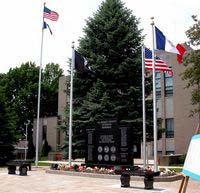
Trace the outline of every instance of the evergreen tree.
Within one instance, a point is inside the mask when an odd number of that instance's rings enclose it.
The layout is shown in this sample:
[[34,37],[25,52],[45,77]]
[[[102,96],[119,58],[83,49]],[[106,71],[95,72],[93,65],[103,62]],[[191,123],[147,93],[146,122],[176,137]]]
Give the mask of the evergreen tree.
[[188,80],[187,87],[192,87],[192,96],[191,101],[194,106],[194,110],[193,108],[192,113],[193,116],[196,112],[197,113],[199,114],[199,123],[200,125],[200,48],[199,50],[200,42],[200,20],[197,19],[197,16],[193,16],[194,22],[195,22],[194,25],[189,28],[186,32],[186,34],[189,39],[189,45],[195,48],[190,51],[189,52],[184,59],[184,63],[187,67],[188,66],[185,71],[182,75],[183,80]]
[[[85,129],[89,126],[97,124],[97,121],[109,118],[117,118],[122,123],[127,123],[131,124],[134,131],[133,132],[137,134],[137,139],[140,140],[142,133],[142,91],[141,62],[141,46],[143,38],[140,29],[138,29],[139,20],[134,16],[130,10],[126,8],[120,0],[105,0],[93,17],[88,19],[86,27],[84,29],[85,36],[80,39],[80,43],[78,51],[87,59],[89,65],[96,75],[95,76],[86,72],[76,72],[74,78],[74,99],[73,103],[74,107],[73,124],[73,138],[75,138],[74,145],[75,150],[79,149],[79,150],[83,149],[83,142],[81,147],[80,143],[84,138]],[[75,145],[79,143],[79,148]]]

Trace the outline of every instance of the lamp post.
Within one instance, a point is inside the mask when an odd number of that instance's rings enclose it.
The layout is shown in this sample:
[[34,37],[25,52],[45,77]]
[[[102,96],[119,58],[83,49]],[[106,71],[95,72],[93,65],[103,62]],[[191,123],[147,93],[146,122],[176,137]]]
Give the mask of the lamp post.
[[25,161],[27,157],[27,150],[28,148],[27,143],[27,139],[28,131],[27,133],[28,129],[28,125],[30,124],[30,120],[26,120],[28,121],[25,123],[24,123],[26,127],[26,131],[25,138],[26,136],[25,141],[26,141],[25,152]]

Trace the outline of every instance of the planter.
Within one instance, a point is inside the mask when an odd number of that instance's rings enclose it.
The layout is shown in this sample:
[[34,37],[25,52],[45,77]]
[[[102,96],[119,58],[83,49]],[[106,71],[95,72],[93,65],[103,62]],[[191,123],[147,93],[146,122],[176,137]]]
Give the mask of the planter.
[[62,154],[60,153],[56,153],[55,156],[55,160],[58,161],[62,160]]
[[121,187],[130,187],[130,175],[128,174],[121,174],[120,180],[121,182]]
[[62,156],[63,157],[61,152],[49,152],[48,156],[48,160],[58,161],[62,160]]

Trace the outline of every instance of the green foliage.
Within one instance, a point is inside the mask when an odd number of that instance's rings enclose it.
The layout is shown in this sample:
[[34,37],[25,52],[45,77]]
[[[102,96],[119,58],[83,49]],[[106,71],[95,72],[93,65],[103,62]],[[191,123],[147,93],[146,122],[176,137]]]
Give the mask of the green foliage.
[[[9,70],[8,74],[1,74],[0,86],[1,84],[4,89],[5,98],[7,106],[11,109],[11,112],[17,112],[17,119],[15,128],[21,132],[21,138],[23,138],[23,134],[25,131],[25,127],[24,123],[29,119],[31,124],[30,123],[28,130],[28,139],[29,143],[28,158],[32,158],[35,154],[35,150],[32,139],[32,135],[33,121],[35,117],[36,119],[37,113],[38,87],[39,71],[39,67],[36,67],[36,64],[32,62],[28,62],[21,64],[21,66]],[[41,92],[40,107],[41,105],[40,113],[40,117],[49,116],[56,116],[58,107],[58,83],[59,79],[63,74],[63,70],[60,69],[58,64],[51,63],[46,65],[45,69],[42,71]],[[15,117],[9,114],[9,120],[15,120]],[[0,138],[2,137],[0,134]]]
[[59,66],[58,64],[50,63],[51,64],[47,64],[43,72],[42,76],[41,97],[42,95],[41,102],[41,115],[42,117],[49,116],[55,116],[57,115],[58,107],[58,93],[59,79],[62,75],[63,77],[63,70],[59,68]]
[[186,31],[186,34],[190,41],[189,43],[194,46],[199,46],[200,44],[200,20],[197,18],[198,17],[193,15],[192,17],[195,23]]
[[[34,64],[36,63],[28,62],[23,64],[19,67],[12,69],[7,73],[4,80],[5,84],[5,89],[6,95],[9,100],[9,104],[18,110],[18,114],[20,119],[18,127],[24,127],[24,123],[29,119],[32,123],[37,114],[37,104],[38,90],[39,68]],[[58,85],[59,77],[61,77],[63,73],[58,64],[47,64],[42,74],[41,97],[41,111],[40,113],[41,117],[48,116],[53,116],[57,115],[57,106],[58,96],[57,98],[58,90]]]
[[73,166],[74,171],[78,171],[79,165],[75,164]]
[[[51,166],[51,163],[44,163],[39,161],[38,164],[38,166]],[[32,164],[35,165],[35,163]]]
[[181,173],[183,169],[182,168],[178,168],[174,167],[175,168],[169,168],[169,170],[173,172],[173,171],[177,173]]
[[14,145],[18,138],[18,134],[16,128],[17,116],[14,110],[9,107],[8,107],[7,103],[8,103],[7,99],[5,95],[5,90],[1,85],[0,88],[0,131],[0,165],[5,164],[5,162],[9,160],[9,159],[13,159],[13,155]]
[[39,161],[48,161],[48,156],[40,156]]
[[193,26],[192,26],[187,30],[186,34],[189,39],[189,40],[188,44],[194,47],[189,53],[187,53],[185,58],[184,59],[184,64],[188,66],[182,75],[182,79],[187,81],[187,88],[192,87],[192,93],[191,102],[193,106],[194,104],[194,108],[192,111],[192,115],[194,115],[196,113],[200,113],[200,52],[199,48],[200,42],[200,20],[197,19],[197,16],[193,16],[194,22]]
[[[97,12],[94,14],[93,18],[89,18],[84,29],[84,37],[80,38],[80,43],[78,51],[87,59],[89,65],[96,75],[88,74],[84,72],[76,72],[74,78],[74,99],[73,103],[74,107],[73,122],[73,137],[75,145],[75,150],[80,151],[84,149],[84,136],[86,128],[92,125],[96,125],[98,120],[112,118],[116,118],[123,123],[129,123],[137,136],[137,140],[140,141],[142,134],[142,80],[141,57],[141,46],[143,38],[140,29],[138,29],[139,20],[134,16],[130,10],[126,8],[120,0],[105,0],[102,4]],[[149,85],[148,79],[146,84]],[[149,96],[149,92],[145,93]]]
[[183,156],[182,154],[179,158],[178,156],[178,163],[183,165],[185,161],[186,155],[185,153]]

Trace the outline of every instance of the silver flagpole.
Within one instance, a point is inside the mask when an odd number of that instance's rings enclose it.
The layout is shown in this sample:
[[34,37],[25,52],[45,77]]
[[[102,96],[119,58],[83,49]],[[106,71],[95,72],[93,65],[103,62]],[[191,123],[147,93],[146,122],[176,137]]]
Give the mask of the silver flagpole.
[[142,55],[142,93],[143,109],[143,166],[145,169],[146,165],[146,111],[145,107],[146,109],[145,102],[145,72],[144,57],[144,48],[143,45],[141,49]]
[[[44,17],[43,15],[42,28],[42,34],[41,43],[40,58],[40,62],[39,75],[38,90],[38,98],[37,113],[37,120],[36,135],[36,153],[35,164],[37,168],[38,166],[38,162],[39,146],[39,125],[40,119],[39,121],[40,117],[40,104],[41,88],[41,78],[42,66],[43,46],[44,29]],[[45,7],[45,2],[44,5]]]
[[157,172],[158,171],[157,160],[157,116],[156,99],[156,92],[155,75],[155,35],[154,34],[155,30],[154,19],[152,16],[151,20],[152,18],[152,24],[151,22],[152,28],[152,54],[153,64],[152,63],[153,70],[153,117],[154,127],[154,131],[153,129],[154,133],[153,135],[154,137],[154,172]]
[[71,74],[70,89],[70,105],[69,120],[69,152],[68,150],[69,155],[68,156],[69,166],[71,166],[72,152],[72,121],[73,105],[73,74],[75,63],[75,57],[74,42],[72,42],[72,54],[71,69]]

